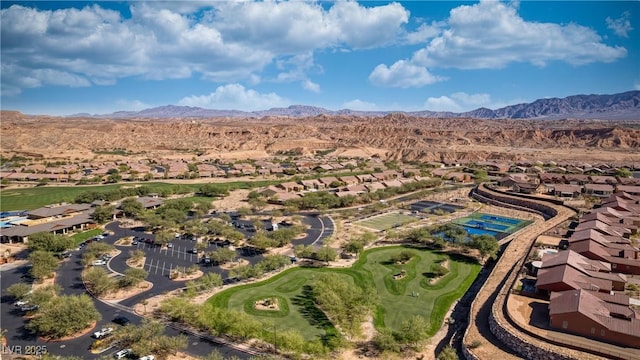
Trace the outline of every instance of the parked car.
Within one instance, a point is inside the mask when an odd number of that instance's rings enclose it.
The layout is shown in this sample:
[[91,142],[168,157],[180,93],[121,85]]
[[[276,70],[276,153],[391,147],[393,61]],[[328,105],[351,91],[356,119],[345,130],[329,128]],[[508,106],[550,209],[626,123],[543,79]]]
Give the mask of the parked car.
[[155,359],[154,355],[147,355],[145,356],[141,357],[137,360],[153,360]]
[[204,264],[211,264],[212,261],[210,257],[206,256],[207,257],[204,257],[202,261],[203,261]]
[[167,246],[167,248],[173,248],[173,244],[172,243],[168,243]]
[[110,327],[105,327],[107,328],[102,328],[102,329],[93,333],[93,337],[97,339],[100,339],[109,336],[114,330],[114,328]]
[[128,324],[131,322],[127,317],[120,315],[116,317],[112,320],[115,323],[123,326]]
[[39,305],[35,305],[27,304],[19,308],[22,310],[20,311],[27,312],[37,310],[39,307]]
[[137,240],[133,240],[132,243],[132,245],[135,245],[133,246],[138,245],[138,241]]
[[20,307],[27,306],[25,305],[29,304],[29,301],[28,300],[23,300],[19,301],[16,301],[18,302],[14,303],[15,306]]
[[122,349],[114,354],[114,358],[116,359],[120,359],[128,357],[132,352],[132,350],[130,349]]
[[101,258],[102,260],[107,261],[113,257],[109,254],[103,254]]
[[102,266],[106,265],[106,261],[104,260],[95,260],[90,264],[93,266]]
[[196,248],[192,248],[190,252],[194,254],[197,254],[198,253],[198,249]]

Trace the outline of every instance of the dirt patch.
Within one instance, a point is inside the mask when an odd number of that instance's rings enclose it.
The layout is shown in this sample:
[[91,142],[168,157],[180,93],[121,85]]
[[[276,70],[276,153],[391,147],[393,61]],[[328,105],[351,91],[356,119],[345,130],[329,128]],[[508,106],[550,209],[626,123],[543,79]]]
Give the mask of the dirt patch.
[[274,297],[270,298],[268,298],[259,300],[254,303],[254,307],[256,310],[273,311],[278,311],[280,310],[278,298]]
[[[436,277],[429,279],[429,285],[434,285],[443,277],[447,275],[445,274],[446,275]],[[449,264],[448,260],[446,260],[442,262],[441,261],[440,265],[448,270],[450,270],[449,268]]]
[[169,355],[166,359],[169,360],[194,360],[201,359],[198,357],[194,357],[188,354],[181,352],[177,352],[177,353],[173,355]]
[[109,293],[99,298],[105,300],[123,300],[139,294],[152,288],[154,284],[146,280],[135,286],[130,288],[124,289],[120,289],[115,292]]
[[129,236],[118,239],[114,244],[114,245],[121,246],[132,246],[133,236]]
[[146,257],[141,257],[143,258],[137,259],[130,258],[126,260],[126,264],[131,267],[136,268],[143,268],[144,265],[146,261]]
[[28,249],[27,244],[21,243],[10,244],[4,243],[0,243],[0,255],[1,257],[9,259],[15,257],[15,255],[24,251]]
[[228,270],[236,268],[241,266],[248,265],[249,263],[247,260],[243,259],[239,259],[236,261],[230,262],[220,265],[220,268],[226,270]]
[[246,200],[248,195],[250,191],[245,189],[230,191],[229,195],[221,199],[213,201],[213,205],[215,209],[224,211],[235,210],[240,208],[249,206]]
[[200,270],[198,270],[190,274],[187,274],[183,272],[176,272],[173,274],[177,273],[177,276],[175,277],[170,276],[170,279],[174,281],[186,281],[196,279],[204,275],[204,273]]
[[55,272],[52,276],[44,279],[40,282],[34,282],[32,285],[32,289],[34,290],[43,288],[47,286],[51,286],[55,284],[56,275]]

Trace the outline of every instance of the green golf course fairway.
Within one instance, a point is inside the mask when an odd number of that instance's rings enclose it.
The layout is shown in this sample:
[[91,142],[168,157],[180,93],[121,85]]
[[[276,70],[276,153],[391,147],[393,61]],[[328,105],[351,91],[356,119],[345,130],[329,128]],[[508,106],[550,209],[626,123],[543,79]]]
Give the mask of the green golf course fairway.
[[[380,298],[379,305],[374,314],[374,323],[378,329],[387,327],[395,331],[400,330],[401,323],[415,315],[423,316],[430,321],[429,335],[433,335],[441,326],[447,311],[453,302],[465,293],[479,272],[481,267],[474,260],[429,250],[400,246],[393,246],[366,250],[351,268],[311,268],[297,267],[289,269],[265,281],[234,287],[213,296],[207,301],[208,305],[243,311],[259,319],[264,320],[267,326],[276,326],[280,329],[294,329],[310,341],[333,328],[324,315],[311,302],[308,296],[309,287],[322,272],[332,272],[348,277],[356,284],[369,284],[375,286]],[[253,308],[254,300],[277,296],[280,301],[286,300],[287,311],[258,311]],[[428,275],[432,270],[431,265],[444,259],[448,264],[449,273],[430,286]],[[403,251],[408,251],[413,254],[410,261],[402,265],[393,264],[389,259]],[[405,276],[399,280],[392,279],[401,270],[405,270]]]

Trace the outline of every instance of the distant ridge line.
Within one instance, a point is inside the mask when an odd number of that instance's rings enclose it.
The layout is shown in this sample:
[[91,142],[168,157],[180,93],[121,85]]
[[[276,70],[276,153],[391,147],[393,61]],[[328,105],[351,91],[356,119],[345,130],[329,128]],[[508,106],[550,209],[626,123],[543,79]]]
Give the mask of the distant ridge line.
[[539,99],[532,102],[512,105],[497,109],[479,108],[471,111],[458,113],[452,112],[442,112],[426,110],[410,112],[400,111],[363,111],[344,109],[335,111],[319,107],[304,105],[294,105],[284,108],[272,108],[268,110],[252,111],[207,109],[198,107],[170,105],[162,106],[136,111],[119,111],[108,114],[93,114],[84,113],[69,115],[69,117],[114,118],[200,118],[233,117],[256,118],[271,116],[302,117],[327,115],[382,117],[397,113],[415,117],[436,118],[468,118],[491,119],[533,119],[537,118],[555,120],[565,118],[616,120],[640,120],[640,89],[616,94],[604,95],[576,95],[563,98],[551,98]]

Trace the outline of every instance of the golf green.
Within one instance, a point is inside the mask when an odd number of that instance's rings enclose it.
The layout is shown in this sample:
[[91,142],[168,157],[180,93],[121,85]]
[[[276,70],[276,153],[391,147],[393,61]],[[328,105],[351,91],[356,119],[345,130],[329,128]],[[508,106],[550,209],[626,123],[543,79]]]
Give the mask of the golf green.
[[[387,327],[393,330],[399,330],[402,322],[416,315],[422,316],[429,320],[431,325],[429,333],[434,334],[441,326],[447,311],[453,302],[465,293],[479,272],[480,266],[475,261],[462,256],[450,255],[429,250],[399,246],[372,249],[364,252],[352,268],[308,268],[298,267],[290,269],[265,281],[234,287],[213,296],[206,302],[211,306],[224,307],[241,311],[247,311],[252,316],[265,321],[265,326],[276,326],[282,329],[294,329],[309,340],[323,335],[332,325],[310,299],[309,291],[315,279],[323,272],[333,272],[348,277],[354,284],[375,286],[380,298],[379,304],[374,315],[374,322],[377,328]],[[254,301],[275,296],[280,302],[285,301],[287,310],[278,312],[258,311],[252,308]],[[434,264],[440,264],[450,271],[436,281],[430,281]],[[401,265],[393,263],[390,259],[404,251],[411,252],[411,260]],[[403,270],[405,275],[400,279],[393,278]]]

